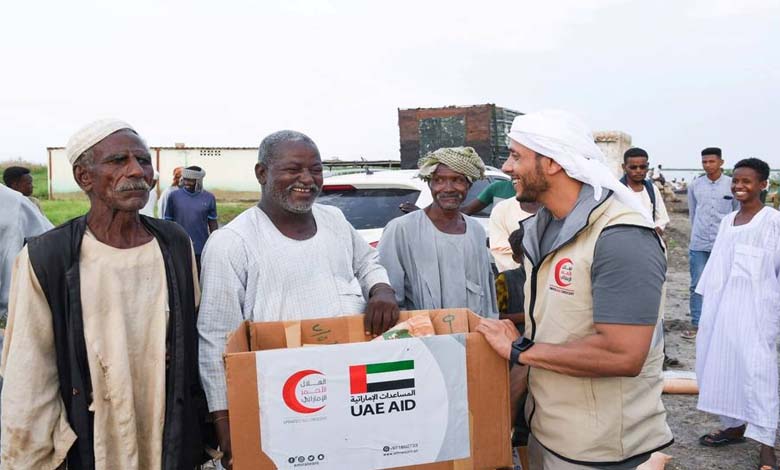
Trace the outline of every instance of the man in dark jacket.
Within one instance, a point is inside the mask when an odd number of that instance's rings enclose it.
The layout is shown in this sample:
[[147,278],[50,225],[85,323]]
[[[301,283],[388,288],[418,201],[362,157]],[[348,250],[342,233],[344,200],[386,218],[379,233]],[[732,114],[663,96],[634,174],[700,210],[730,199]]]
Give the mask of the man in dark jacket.
[[139,469],[190,470],[197,465],[203,450],[200,425],[206,412],[197,368],[196,313],[199,291],[192,247],[186,233],[174,224],[138,215],[146,200],[154,171],[148,146],[126,122],[104,119],[82,129],[71,138],[66,149],[75,180],[90,199],[90,212],[31,240],[15,261],[9,308],[9,319],[2,359],[3,388],[2,461],[5,469],[55,468],[64,463],[68,469]]

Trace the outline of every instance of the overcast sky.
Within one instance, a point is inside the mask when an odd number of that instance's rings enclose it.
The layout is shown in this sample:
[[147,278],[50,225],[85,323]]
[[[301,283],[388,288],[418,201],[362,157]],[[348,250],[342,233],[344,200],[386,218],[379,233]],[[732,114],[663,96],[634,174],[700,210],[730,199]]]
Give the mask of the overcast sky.
[[399,159],[397,108],[493,103],[523,112],[552,107],[576,111],[596,130],[623,130],[651,154],[651,161],[669,167],[698,167],[700,149],[706,146],[722,146],[728,165],[745,156],[758,156],[779,169],[777,108],[780,104],[780,0],[687,0],[633,1],[625,0],[519,1],[279,1],[273,6],[261,1],[51,1],[7,2],[0,17],[0,161],[15,157],[44,162],[47,146],[63,146],[74,130],[97,118],[114,116],[131,122],[150,145],[255,146],[270,132],[287,127],[309,133],[325,157]]

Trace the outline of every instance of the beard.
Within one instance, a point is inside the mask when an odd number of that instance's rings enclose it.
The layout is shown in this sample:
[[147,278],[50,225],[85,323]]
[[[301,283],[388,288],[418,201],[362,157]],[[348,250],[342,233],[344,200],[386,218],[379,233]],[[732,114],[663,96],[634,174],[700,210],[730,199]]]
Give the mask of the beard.
[[515,198],[520,202],[532,203],[533,202],[538,202],[540,196],[547,191],[548,191],[550,186],[541,169],[538,159],[537,159],[534,170],[530,175],[518,175],[517,179],[521,188],[521,193]]
[[[294,184],[282,189],[278,189],[274,188],[271,192],[271,196],[274,201],[286,211],[298,214],[304,214],[310,212],[313,205],[317,197],[321,191],[321,187],[316,185],[306,185]],[[294,189],[306,189],[310,190],[313,197],[309,201],[293,202],[290,197]]]
[[462,194],[456,192],[446,193],[443,192],[436,195],[436,201],[439,206],[440,207],[445,210],[458,210],[462,203],[464,198]]

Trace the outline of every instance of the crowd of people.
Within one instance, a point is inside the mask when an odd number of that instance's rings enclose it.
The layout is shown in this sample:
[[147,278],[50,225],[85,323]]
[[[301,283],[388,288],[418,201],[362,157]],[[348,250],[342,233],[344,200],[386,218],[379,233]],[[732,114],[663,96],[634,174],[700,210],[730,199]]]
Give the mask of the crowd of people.
[[[493,184],[473,204],[463,204],[471,185],[486,174],[481,157],[470,147],[440,148],[419,159],[419,175],[430,187],[433,203],[389,222],[376,250],[367,244],[337,208],[315,203],[323,185],[323,165],[316,142],[298,131],[278,131],[262,139],[254,171],[264,197],[218,230],[215,196],[203,189],[204,170],[195,166],[174,169],[174,182],[157,201],[149,201],[157,176],[146,142],[132,126],[119,120],[99,120],[74,133],[65,149],[76,181],[91,202],[89,212],[54,229],[30,200],[17,170],[0,190],[0,205],[13,211],[1,221],[0,314],[8,313],[0,370],[2,377],[0,466],[9,469],[192,469],[215,457],[225,469],[233,466],[223,353],[227,336],[243,322],[294,320],[363,313],[366,336],[379,335],[397,323],[400,310],[468,308],[483,317],[477,329],[510,366],[513,380],[514,445],[526,446],[531,469],[635,469],[674,441],[662,401],[664,354],[663,312],[667,259],[663,235],[670,221],[661,192],[648,178],[649,154],[637,147],[624,154],[623,179],[614,178],[585,123],[563,111],[544,111],[516,117],[509,132],[510,154],[502,169],[512,180]],[[776,469],[774,443],[778,414],[776,342],[780,323],[780,213],[763,205],[758,196],[766,188],[770,167],[755,158],[736,163],[732,179],[723,174],[721,150],[711,147],[701,152],[705,175],[692,181],[688,191],[691,222],[691,328],[684,337],[696,341],[701,410],[720,415],[724,428],[701,437],[702,445],[721,446],[751,438],[761,443],[761,469]],[[469,215],[495,202],[488,233]]]

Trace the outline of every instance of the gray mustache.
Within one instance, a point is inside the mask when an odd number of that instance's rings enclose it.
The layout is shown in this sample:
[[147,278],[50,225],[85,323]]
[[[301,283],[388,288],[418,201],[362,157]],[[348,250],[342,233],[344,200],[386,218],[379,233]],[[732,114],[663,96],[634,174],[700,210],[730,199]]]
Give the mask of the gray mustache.
[[144,190],[148,192],[150,188],[149,184],[147,184],[143,179],[138,181],[133,181],[122,183],[116,187],[118,192],[141,190]]

